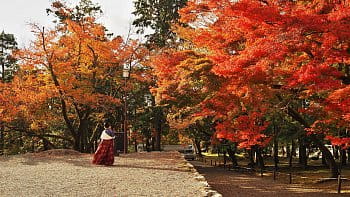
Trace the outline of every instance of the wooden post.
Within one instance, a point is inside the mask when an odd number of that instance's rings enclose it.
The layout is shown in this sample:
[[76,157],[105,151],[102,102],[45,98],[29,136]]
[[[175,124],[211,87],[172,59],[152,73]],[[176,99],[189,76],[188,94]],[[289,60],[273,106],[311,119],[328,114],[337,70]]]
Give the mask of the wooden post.
[[274,169],[273,174],[273,180],[276,180],[276,169]]
[[217,166],[217,163],[215,159],[214,164],[214,166]]
[[341,185],[342,179],[341,181],[341,176],[339,173],[338,178],[338,189],[337,190],[339,195],[341,192]]
[[289,175],[289,184],[292,184],[292,172],[290,172]]
[[211,165],[210,163],[211,167],[213,164],[211,159],[210,162],[211,160]]
[[261,167],[260,169],[261,177],[263,177],[263,168]]
[[289,184],[292,184],[292,162],[293,156],[292,152],[294,144],[293,140],[291,141],[291,145],[292,147],[288,150],[290,150],[289,153],[289,172],[290,170],[289,175]]

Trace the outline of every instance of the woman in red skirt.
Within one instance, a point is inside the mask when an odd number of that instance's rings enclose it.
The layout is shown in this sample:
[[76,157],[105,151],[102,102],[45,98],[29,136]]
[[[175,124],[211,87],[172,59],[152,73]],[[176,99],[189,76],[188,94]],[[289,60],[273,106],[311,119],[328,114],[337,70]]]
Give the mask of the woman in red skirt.
[[93,159],[92,163],[98,165],[113,165],[114,161],[114,143],[115,133],[112,131],[111,126],[108,122],[105,122],[104,125],[105,130],[102,133],[100,139],[101,137],[101,141],[93,157]]

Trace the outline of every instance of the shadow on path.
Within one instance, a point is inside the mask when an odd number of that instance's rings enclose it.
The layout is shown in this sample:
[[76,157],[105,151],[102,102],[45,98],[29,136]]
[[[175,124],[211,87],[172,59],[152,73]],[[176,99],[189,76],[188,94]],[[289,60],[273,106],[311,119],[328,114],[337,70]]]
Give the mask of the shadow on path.
[[213,167],[205,164],[199,161],[192,161],[191,164],[195,167],[198,172],[204,176],[209,184],[212,188],[220,193],[225,197],[243,197],[247,196],[252,197],[281,197],[314,197],[349,196],[349,194],[336,194],[335,191],[331,191],[326,189],[314,188],[312,186],[296,184],[288,184],[280,183],[271,179],[258,177],[253,175],[240,173],[217,167]]

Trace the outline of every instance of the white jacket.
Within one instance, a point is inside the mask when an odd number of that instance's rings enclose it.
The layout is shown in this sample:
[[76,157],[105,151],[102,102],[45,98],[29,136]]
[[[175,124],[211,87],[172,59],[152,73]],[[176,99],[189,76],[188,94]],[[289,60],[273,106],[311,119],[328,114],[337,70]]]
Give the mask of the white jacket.
[[113,139],[116,137],[112,137],[108,135],[105,131],[105,129],[102,133],[100,138],[102,139],[100,140],[108,140]]

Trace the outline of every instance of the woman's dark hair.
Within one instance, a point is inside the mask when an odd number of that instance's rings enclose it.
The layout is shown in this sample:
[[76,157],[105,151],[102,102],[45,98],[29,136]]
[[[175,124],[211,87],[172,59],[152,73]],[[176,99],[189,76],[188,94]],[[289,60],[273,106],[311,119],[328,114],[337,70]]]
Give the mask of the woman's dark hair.
[[107,128],[111,126],[109,122],[105,121],[103,124],[105,128]]

